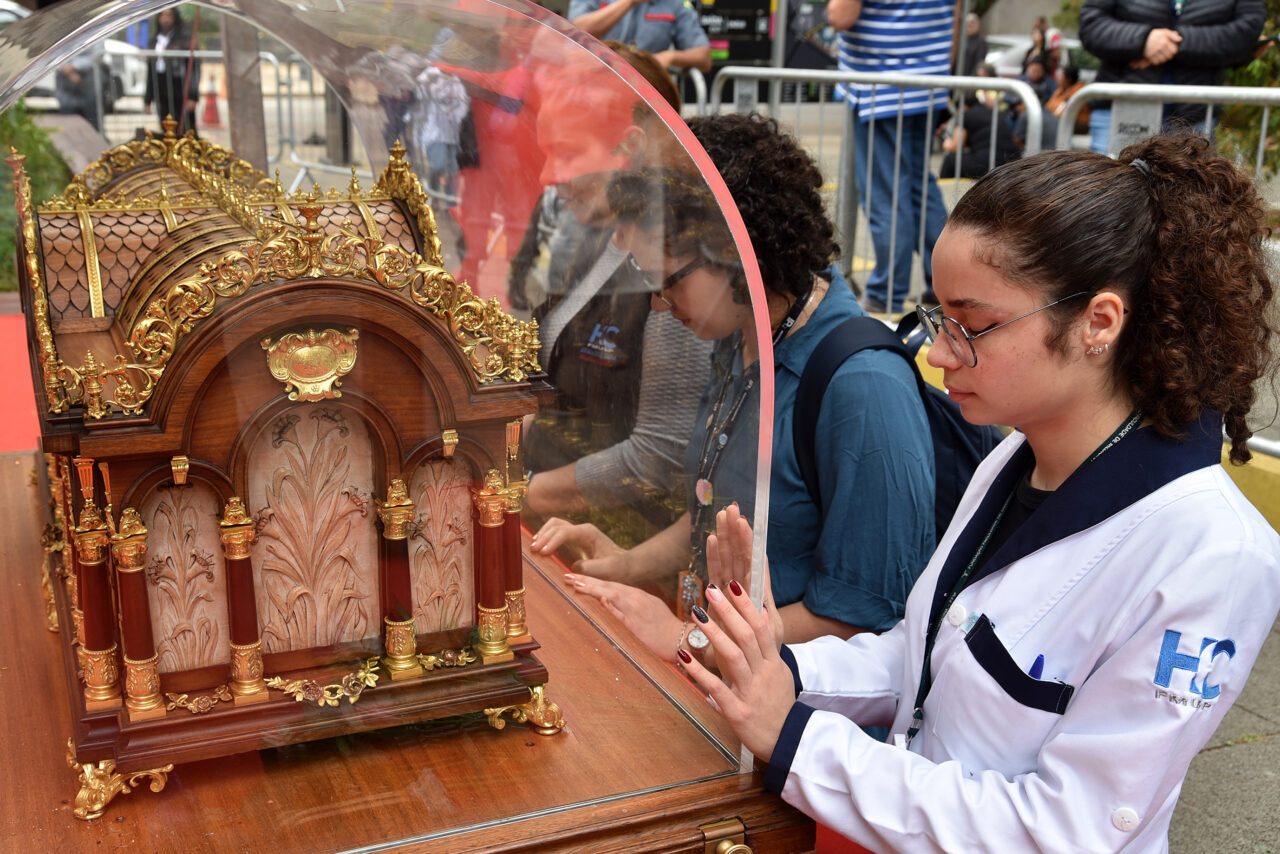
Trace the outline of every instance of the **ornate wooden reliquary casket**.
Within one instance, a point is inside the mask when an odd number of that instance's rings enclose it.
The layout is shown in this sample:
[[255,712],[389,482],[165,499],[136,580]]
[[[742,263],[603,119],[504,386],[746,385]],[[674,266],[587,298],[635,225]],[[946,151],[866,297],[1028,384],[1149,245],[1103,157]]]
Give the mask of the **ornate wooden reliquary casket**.
[[114,147],[50,203],[35,207],[19,154],[11,155],[19,214],[19,264],[55,522],[47,539],[50,624],[60,616],[74,723],[68,758],[81,777],[76,816],[97,817],[114,794],[148,778],[157,789],[175,763],[483,709],[500,729],[504,711],[551,734],[563,723],[542,690],[547,678],[524,620],[519,521],[523,489],[519,443],[521,419],[536,409],[537,329],[476,298],[443,267],[433,213],[399,146],[372,190],[363,191],[354,176],[346,190],[287,195],[280,185],[218,145],[170,133]]

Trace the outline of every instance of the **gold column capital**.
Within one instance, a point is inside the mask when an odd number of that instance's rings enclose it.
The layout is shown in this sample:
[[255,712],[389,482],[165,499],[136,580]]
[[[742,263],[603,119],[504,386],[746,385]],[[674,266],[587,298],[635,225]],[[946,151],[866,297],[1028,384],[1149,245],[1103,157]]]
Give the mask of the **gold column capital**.
[[528,490],[528,480],[523,480],[510,482],[504,491],[505,503],[505,513],[519,515],[523,509],[523,502]]
[[79,522],[74,530],[74,540],[78,556],[83,564],[101,564],[106,558],[105,552],[111,540],[104,517],[92,498],[88,498],[83,506]]
[[479,512],[480,524],[485,527],[498,527],[503,524],[505,510],[507,503],[506,487],[503,481],[501,473],[496,469],[491,469],[486,473],[482,486],[473,490],[473,500]]
[[407,538],[409,523],[413,520],[416,508],[414,502],[410,499],[404,480],[396,478],[389,483],[386,502],[376,500],[377,514],[384,527],[384,537],[389,540],[403,540]]
[[242,498],[232,496],[225,505],[223,517],[219,520],[220,539],[222,543],[224,554],[227,559],[247,559],[250,555],[249,548],[256,538],[253,521],[247,513]]
[[111,537],[111,548],[118,572],[136,572],[144,569],[147,546],[147,538],[148,532],[135,508],[125,508],[116,532]]

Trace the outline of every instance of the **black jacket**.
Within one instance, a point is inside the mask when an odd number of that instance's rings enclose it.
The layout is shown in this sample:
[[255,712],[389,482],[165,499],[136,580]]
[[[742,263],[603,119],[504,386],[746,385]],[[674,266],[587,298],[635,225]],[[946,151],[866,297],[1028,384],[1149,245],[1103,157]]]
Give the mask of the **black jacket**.
[[[1265,0],[1186,0],[1180,15],[1175,17],[1169,0],[1086,0],[1080,12],[1079,34],[1083,47],[1103,61],[1096,82],[1191,85],[1221,85],[1226,69],[1247,62],[1256,48],[1266,17]],[[1129,63],[1142,57],[1148,35],[1155,28],[1175,29],[1182,37],[1177,55],[1164,65],[1139,69],[1130,68]]]

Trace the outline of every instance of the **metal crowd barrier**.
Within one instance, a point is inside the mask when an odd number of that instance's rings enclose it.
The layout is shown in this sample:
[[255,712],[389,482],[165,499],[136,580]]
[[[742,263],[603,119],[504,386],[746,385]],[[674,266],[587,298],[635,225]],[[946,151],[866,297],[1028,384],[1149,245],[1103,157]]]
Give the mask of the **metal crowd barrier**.
[[[319,171],[349,177],[351,167],[347,164],[326,163],[305,157],[300,149],[324,144],[324,90],[316,91],[314,83],[319,79],[310,66],[293,56],[283,60],[274,53],[260,50],[259,58],[274,79],[274,93],[264,84],[264,104],[274,100],[274,109],[263,110],[274,116],[274,125],[267,124],[268,169],[287,163],[298,169],[288,189],[292,192]],[[134,138],[140,127],[159,132],[159,117],[152,111],[123,111],[119,109],[121,99],[117,99],[115,112],[106,115],[99,109],[99,129],[113,145]],[[176,62],[185,62],[189,56],[202,61],[201,79],[206,83],[225,78],[224,53],[214,50],[181,51],[140,50],[128,55],[145,62],[160,57]],[[208,94],[202,86],[194,104],[197,131],[207,135],[212,129],[204,125],[201,117]],[[314,82],[310,90],[297,93],[293,77]],[[372,173],[367,170],[358,174],[365,179],[372,179]],[[219,108],[227,107],[224,101]]]
[[708,92],[705,75],[699,68],[687,68],[682,69],[672,68],[668,69],[683,99],[686,80],[694,91],[694,101],[692,105],[685,103],[686,109],[691,109],[695,115],[705,115],[707,110]]
[[[709,109],[717,114],[725,104],[724,90],[731,80],[734,84],[733,110],[743,113],[757,110],[772,115],[769,105],[760,105],[757,96],[759,84],[794,83],[797,97],[795,104],[780,104],[774,117],[785,122],[794,105],[793,130],[822,166],[825,174],[838,176],[832,189],[835,226],[842,239],[841,269],[853,278],[855,254],[859,246],[870,245],[870,235],[859,231],[859,207],[855,188],[863,192],[863,209],[870,200],[870,182],[859,182],[854,172],[853,135],[855,129],[853,111],[843,103],[825,101],[826,86],[858,83],[900,90],[907,86],[958,93],[989,91],[1010,94],[1025,105],[1027,122],[1026,154],[1039,153],[1044,114],[1038,98],[1026,82],[1002,78],[894,74],[737,66],[722,68],[713,82]],[[828,108],[842,111],[838,122],[830,123],[840,128],[839,149],[834,165],[825,155],[826,117]],[[923,287],[924,217],[918,234],[909,237],[917,242],[913,261],[913,283]],[[891,202],[890,257],[901,235],[896,234],[897,188],[901,159],[895,157],[893,198]],[[818,84],[821,96],[816,104],[802,104],[800,85]],[[936,172],[933,156],[927,158],[920,177],[923,198],[931,169]],[[932,107],[925,122],[932,136],[937,124]],[[993,129],[988,163],[994,164],[996,136]],[[897,141],[900,149],[902,136],[901,113],[897,116]],[[960,194],[960,180],[956,181],[952,191],[953,204]],[[891,288],[895,271],[890,260],[889,280]],[[992,123],[1003,119],[993,110]],[[873,159],[868,157],[868,173],[874,166]],[[891,290],[888,296],[890,306],[896,297]]]
[[[1262,105],[1261,129],[1266,130],[1271,107],[1280,107],[1280,89],[1269,87],[1196,86],[1106,83],[1089,83],[1073,94],[1066,103],[1059,125],[1056,146],[1065,149],[1076,117],[1084,105],[1095,100],[1109,100],[1113,102],[1203,104],[1207,107],[1206,126],[1212,126],[1216,105]],[[1266,132],[1260,132],[1254,167],[1255,180],[1261,176],[1266,143]],[[1113,106],[1113,121],[1116,114]]]

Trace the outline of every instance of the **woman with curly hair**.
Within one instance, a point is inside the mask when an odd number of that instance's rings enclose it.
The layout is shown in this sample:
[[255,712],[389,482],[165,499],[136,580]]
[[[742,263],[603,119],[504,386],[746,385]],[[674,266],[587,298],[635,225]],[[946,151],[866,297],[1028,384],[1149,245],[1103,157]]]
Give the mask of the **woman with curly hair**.
[[[911,368],[891,351],[862,351],[842,363],[827,388],[816,426],[820,505],[805,487],[794,449],[792,407],[806,361],[829,330],[862,312],[848,286],[830,264],[838,251],[819,191],[823,178],[809,155],[773,121],[754,116],[719,116],[693,119],[689,125],[720,172],[744,221],[761,273],[773,338],[775,400],[769,510],[770,590],[789,640],[886,630],[901,618],[906,595],[933,548],[933,454],[928,425]],[[716,341],[711,372],[685,456],[689,512],[667,531],[625,552],[590,526],[551,520],[536,535],[533,548],[547,554],[567,544],[587,553],[564,580],[578,590],[600,598],[653,650],[673,661],[678,648],[702,653],[707,643],[697,624],[672,614],[660,600],[634,587],[658,573],[681,569],[678,595],[682,613],[705,613],[697,606],[705,576],[704,546],[718,510],[736,503],[749,516],[754,505],[759,401],[759,350],[745,276],[732,238],[709,189],[679,172],[637,172],[619,177],[610,188],[609,203],[618,220],[616,242],[630,251],[653,285],[653,309],[669,312],[702,338]]]
[[[680,660],[767,768],[765,786],[868,849],[900,852],[1009,851],[1165,852],[1170,821],[1187,768],[1236,700],[1280,607],[1280,539],[1220,466],[1224,430],[1232,463],[1247,461],[1248,418],[1258,381],[1268,374],[1273,333],[1262,208],[1251,181],[1196,136],[1161,136],[1128,147],[1116,161],[1090,152],[1053,151],[998,168],[975,184],[955,207],[933,257],[939,308],[921,313],[935,342],[928,357],[969,420],[1017,427],[978,469],[934,557],[910,595],[903,621],[882,635],[780,647],[770,618],[753,607],[738,585],[708,592],[708,635],[732,688],[685,654]],[[723,519],[726,546],[710,550],[738,567],[751,536],[742,519]],[[867,738],[862,726],[891,724],[891,744]]]

